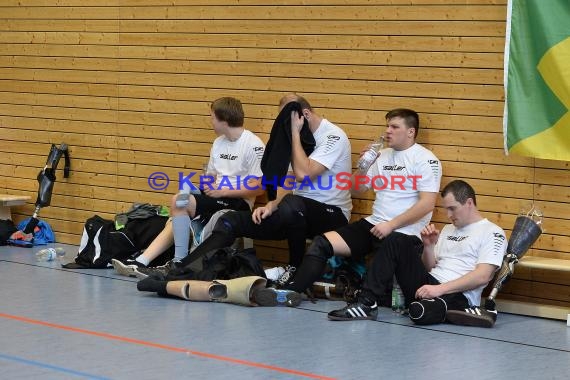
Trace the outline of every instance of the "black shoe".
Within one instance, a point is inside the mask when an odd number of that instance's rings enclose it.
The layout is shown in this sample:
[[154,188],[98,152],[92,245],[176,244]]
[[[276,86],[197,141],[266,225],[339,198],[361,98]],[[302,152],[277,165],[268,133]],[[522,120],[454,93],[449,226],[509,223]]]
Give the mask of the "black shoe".
[[262,288],[257,290],[253,294],[254,302],[260,306],[285,306],[294,307],[299,306],[302,300],[302,295],[292,290],[269,288]]
[[332,311],[328,313],[328,317],[330,320],[339,321],[362,320],[376,320],[378,312],[378,307],[376,302],[371,306],[366,305],[360,302],[356,302],[348,305],[342,309]]
[[494,326],[497,316],[497,310],[488,311],[479,307],[474,306],[474,307],[463,309],[465,310],[448,310],[446,316],[446,320],[450,323],[459,325],[479,327],[485,327],[489,328]]
[[133,259],[128,259],[121,261],[116,259],[112,259],[112,264],[116,272],[121,275],[132,277],[137,277],[136,274],[137,269],[142,268],[146,268],[145,265]]
[[153,267],[141,267],[134,269],[134,275],[140,279],[144,279],[150,276],[157,278],[165,278],[172,269],[177,268],[177,264],[179,261],[170,260],[165,264],[161,266]]

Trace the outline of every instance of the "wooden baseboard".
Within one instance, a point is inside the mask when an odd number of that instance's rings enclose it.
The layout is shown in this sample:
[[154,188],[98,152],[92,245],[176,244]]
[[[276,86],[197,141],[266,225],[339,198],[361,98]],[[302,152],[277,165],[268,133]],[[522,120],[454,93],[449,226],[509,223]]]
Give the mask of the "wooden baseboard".
[[560,306],[548,305],[543,305],[518,301],[504,300],[496,299],[497,310],[501,312],[524,315],[567,321],[568,323],[570,316],[570,308]]

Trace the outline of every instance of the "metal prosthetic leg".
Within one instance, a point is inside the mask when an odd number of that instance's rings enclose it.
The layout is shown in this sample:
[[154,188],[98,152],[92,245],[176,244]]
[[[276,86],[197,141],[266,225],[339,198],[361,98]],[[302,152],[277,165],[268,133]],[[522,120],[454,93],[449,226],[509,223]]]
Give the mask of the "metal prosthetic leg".
[[62,143],[58,148],[56,145],[52,144],[45,166],[39,173],[37,177],[37,180],[39,184],[38,195],[36,200],[34,213],[24,230],[24,234],[28,234],[33,232],[39,221],[37,218],[42,207],[49,206],[51,202],[51,198],[54,184],[56,180],[55,172],[62,155],[65,155],[65,159],[64,178],[69,178],[70,162],[67,144]]
[[526,215],[521,215],[517,217],[515,224],[508,243],[507,251],[503,259],[502,265],[495,279],[492,290],[485,303],[485,308],[490,311],[494,311],[496,307],[495,299],[500,289],[511,277],[514,272],[514,265],[524,256],[528,250],[536,241],[542,232],[541,224],[542,222],[542,214],[533,207]]

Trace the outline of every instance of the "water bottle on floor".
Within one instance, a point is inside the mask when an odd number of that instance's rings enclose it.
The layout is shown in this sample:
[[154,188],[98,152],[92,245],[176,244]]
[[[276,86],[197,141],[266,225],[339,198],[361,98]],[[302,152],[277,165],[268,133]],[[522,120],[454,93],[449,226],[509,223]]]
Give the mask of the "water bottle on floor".
[[35,254],[36,256],[36,261],[41,262],[47,262],[59,260],[65,256],[65,252],[64,248],[60,247],[56,247],[56,248],[51,247],[49,248],[45,248],[40,250]]
[[393,280],[392,299],[392,310],[397,313],[403,314],[406,312],[405,307],[405,298],[402,290],[397,282],[395,276]]

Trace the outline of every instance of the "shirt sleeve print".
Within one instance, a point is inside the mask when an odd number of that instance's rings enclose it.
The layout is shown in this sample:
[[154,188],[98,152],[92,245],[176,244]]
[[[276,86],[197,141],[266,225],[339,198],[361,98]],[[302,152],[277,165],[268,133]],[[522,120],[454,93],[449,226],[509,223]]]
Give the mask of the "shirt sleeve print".
[[264,152],[264,148],[263,144],[259,141],[260,142],[256,141],[252,143],[247,152],[247,156],[246,160],[249,171],[252,175],[259,177],[262,175],[261,167],[261,163]]
[[495,228],[486,233],[487,238],[485,238],[481,246],[481,251],[479,255],[478,263],[486,263],[498,266],[500,266],[507,247],[507,240],[505,235],[503,231]]
[[437,192],[439,191],[441,176],[441,168],[439,160],[431,157],[428,157],[421,162],[419,166],[419,173],[416,173],[417,182],[418,190],[428,192]]
[[309,158],[320,163],[328,169],[330,169],[334,164],[334,163],[340,159],[344,151],[343,146],[346,143],[344,138],[342,136],[332,133],[331,133],[325,137],[325,141],[316,148],[309,156]]

